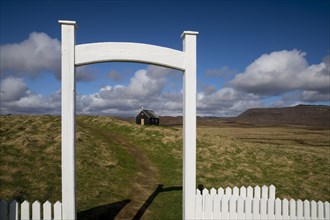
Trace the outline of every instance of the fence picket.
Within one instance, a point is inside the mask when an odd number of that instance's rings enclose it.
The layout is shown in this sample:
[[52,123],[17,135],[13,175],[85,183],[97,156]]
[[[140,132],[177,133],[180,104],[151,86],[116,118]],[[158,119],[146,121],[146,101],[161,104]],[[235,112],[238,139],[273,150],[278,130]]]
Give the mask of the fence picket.
[[205,198],[208,194],[209,196],[209,192],[205,187],[202,192],[202,196],[203,200],[202,199],[203,207],[202,209],[203,211],[204,212],[206,208],[205,205],[206,203]]
[[258,198],[254,198],[252,201],[252,215],[253,219],[260,219],[260,199]]
[[237,201],[237,219],[245,219],[244,210],[244,199],[246,198],[239,197]]
[[216,195],[216,189],[215,188],[211,188],[210,193],[210,194],[212,197]]
[[299,199],[297,202],[297,219],[303,219],[303,202]]
[[202,206],[203,208],[202,199],[201,191],[198,189],[196,189],[196,204],[195,211],[196,209],[195,213],[196,219],[202,219]]
[[57,201],[54,205],[54,220],[61,220],[62,218],[62,206],[61,202]]
[[204,210],[204,219],[211,219],[212,217],[212,200],[211,195],[207,194],[204,197],[205,204],[204,208],[203,212]]
[[225,194],[228,198],[229,197],[232,195],[232,189],[229,187],[228,186],[225,190]]
[[252,219],[253,215],[252,217],[252,199],[253,198],[247,197],[245,201],[245,219]]
[[9,219],[12,220],[18,220],[18,202],[15,200],[14,200],[10,203],[9,210]]
[[247,192],[246,187],[242,186],[240,189],[240,193],[239,196],[242,197],[246,198],[247,196]]
[[303,215],[306,220],[308,219],[309,220],[310,218],[310,202],[307,200],[306,199],[303,203],[304,207],[304,214]]
[[221,186],[218,190],[218,194],[220,197],[220,198],[224,196],[224,190]]
[[[278,197],[275,201],[275,219],[282,219],[282,215],[281,210],[282,210],[282,206],[281,202],[282,202]],[[283,216],[284,214],[284,208],[283,210]],[[289,217],[285,218],[288,219],[288,218]],[[286,203],[288,204],[287,201]]]
[[253,188],[250,186],[248,186],[247,189],[247,197],[251,198],[252,200],[253,196]]
[[30,209],[29,211],[30,205],[29,203],[26,199],[21,205],[21,220],[29,220],[30,218]]
[[330,219],[330,207],[329,202],[326,201],[324,204],[325,215],[325,219]]
[[223,196],[221,200],[221,218],[224,219],[229,219],[228,204],[228,198],[227,196]]
[[52,215],[51,204],[49,201],[46,201],[43,205],[43,219],[46,220],[50,220],[52,219]]
[[262,198],[260,201],[260,219],[267,219],[267,200],[266,198]]
[[235,186],[233,189],[233,196],[238,197],[239,195],[239,188]]
[[261,197],[260,198],[261,191],[260,193],[261,190],[259,186],[255,186],[254,191],[254,197],[252,198],[256,198],[260,199]]
[[262,187],[262,193],[261,198],[266,199],[268,199],[268,187],[264,185]]
[[32,219],[35,220],[40,220],[41,218],[41,206],[39,201],[38,200],[36,201],[32,204]]
[[296,214],[297,213],[296,210],[296,201],[292,199],[290,201],[290,220],[294,220],[297,219]]
[[274,210],[275,206],[275,200],[273,199],[268,199],[267,202],[267,209],[268,219],[271,220],[275,219],[275,214]]
[[317,204],[313,199],[310,204],[311,208],[311,219],[317,219]]
[[219,195],[215,195],[213,198],[213,219],[219,219],[221,218],[221,214],[220,210],[221,206],[221,197]]
[[4,200],[1,200],[0,203],[0,220],[6,220],[7,218],[8,207],[8,203]]
[[274,199],[275,201],[276,189],[274,185],[271,185],[269,188],[269,197],[270,199]]
[[233,195],[230,199],[229,202],[229,215],[230,219],[237,219],[236,208],[237,208],[236,205],[237,197]]
[[324,219],[324,205],[320,200],[317,204],[318,218],[322,220]]

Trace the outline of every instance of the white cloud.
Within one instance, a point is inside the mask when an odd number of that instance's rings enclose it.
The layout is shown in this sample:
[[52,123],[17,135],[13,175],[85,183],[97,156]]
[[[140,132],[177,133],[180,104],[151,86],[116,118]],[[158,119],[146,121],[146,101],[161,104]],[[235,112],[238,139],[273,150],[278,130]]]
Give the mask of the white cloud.
[[28,91],[28,88],[23,79],[19,78],[10,77],[1,81],[0,88],[0,100],[3,101],[16,101],[23,97],[27,95]]
[[246,68],[245,72],[236,75],[234,79],[230,83],[231,86],[246,92],[261,95],[279,95],[292,90],[312,90],[317,91],[326,90],[329,86],[330,79],[329,70],[324,62],[317,65],[309,65],[305,59],[306,53],[296,50],[289,51],[284,50],[282,51],[278,51],[263,55],[256,60]]
[[28,74],[32,77],[34,77],[43,71],[49,71],[55,74],[56,78],[60,80],[60,54],[61,48],[59,40],[50,38],[47,34],[34,32],[29,35],[28,39],[25,40],[19,43],[2,45],[1,44],[0,53],[1,74],[5,74],[7,72],[16,76],[21,76],[24,74]]

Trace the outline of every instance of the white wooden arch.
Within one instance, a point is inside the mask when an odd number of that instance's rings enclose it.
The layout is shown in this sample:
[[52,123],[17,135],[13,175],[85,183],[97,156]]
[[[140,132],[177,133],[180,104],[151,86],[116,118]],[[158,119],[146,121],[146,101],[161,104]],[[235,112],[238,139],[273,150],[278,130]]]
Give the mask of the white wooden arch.
[[173,68],[183,71],[183,89],[184,93],[183,104],[183,211],[182,215],[183,219],[195,219],[195,213],[196,170],[196,39],[199,32],[186,31],[181,35],[183,42],[183,51],[157,46],[145,44],[120,42],[112,42],[75,45],[75,39],[76,21],[59,20],[61,27],[62,49],[61,47],[62,89],[62,155],[62,219],[76,219],[75,169],[75,124],[76,106],[75,99],[76,95],[75,70],[76,66],[94,63],[103,62],[121,61],[126,62],[139,62],[158,65]]

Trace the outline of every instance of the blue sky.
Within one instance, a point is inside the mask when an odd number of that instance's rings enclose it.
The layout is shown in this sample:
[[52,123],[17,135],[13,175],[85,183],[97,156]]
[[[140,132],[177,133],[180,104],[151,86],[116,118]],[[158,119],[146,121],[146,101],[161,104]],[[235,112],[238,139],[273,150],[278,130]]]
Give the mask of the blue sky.
[[[235,116],[249,108],[290,106],[300,104],[330,104],[330,44],[330,1],[307,1],[1,1],[1,108],[1,114],[60,114],[60,47],[61,35],[58,20],[75,20],[79,26],[76,35],[76,44],[111,41],[148,43],[182,50],[181,33],[186,30],[198,31],[197,46],[197,76],[198,80],[197,113],[202,116]],[[160,115],[182,115],[182,72],[150,65],[131,63],[104,63],[85,66],[77,70],[77,110],[79,114],[97,114],[134,116],[142,106],[147,109],[152,109]]]

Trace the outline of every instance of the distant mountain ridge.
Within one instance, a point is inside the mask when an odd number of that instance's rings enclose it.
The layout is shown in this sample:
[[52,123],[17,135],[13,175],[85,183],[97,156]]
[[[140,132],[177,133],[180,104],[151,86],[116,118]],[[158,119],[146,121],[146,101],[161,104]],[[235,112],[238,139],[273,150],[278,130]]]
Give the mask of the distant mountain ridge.
[[312,105],[298,105],[293,107],[273,108],[258,108],[250,109],[244,112],[235,118],[234,117],[234,121],[242,123],[261,124],[270,124],[275,125],[284,124],[303,125],[310,126],[325,127],[330,128],[330,106]]

